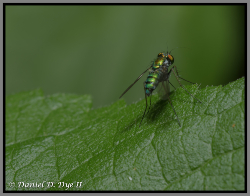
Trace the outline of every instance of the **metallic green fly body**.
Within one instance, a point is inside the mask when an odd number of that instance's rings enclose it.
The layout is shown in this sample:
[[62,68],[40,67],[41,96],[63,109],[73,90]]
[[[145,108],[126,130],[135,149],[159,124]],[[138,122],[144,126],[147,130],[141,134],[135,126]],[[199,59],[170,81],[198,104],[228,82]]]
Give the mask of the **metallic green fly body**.
[[[178,121],[179,125],[181,126],[179,119],[169,97],[169,83],[173,86],[169,81],[170,76],[172,72],[173,72],[178,82],[183,89],[187,92],[194,98],[201,103],[201,102],[190,93],[185,88],[180,82],[179,78],[184,80],[188,82],[190,82],[180,77],[177,71],[177,69],[175,65],[169,70],[169,66],[171,66],[174,62],[174,57],[169,53],[172,51],[165,53],[159,53],[157,58],[148,69],[143,72],[135,81],[135,82],[130,85],[122,94],[119,98],[120,98],[139,80],[149,69],[149,75],[148,75],[146,80],[144,83],[144,87],[146,103],[146,107],[142,118],[140,124],[140,126],[147,110],[147,99],[157,87],[159,83],[161,83],[164,89],[166,95],[174,111]],[[151,102],[151,96],[150,98],[150,104],[149,108],[150,110]]]

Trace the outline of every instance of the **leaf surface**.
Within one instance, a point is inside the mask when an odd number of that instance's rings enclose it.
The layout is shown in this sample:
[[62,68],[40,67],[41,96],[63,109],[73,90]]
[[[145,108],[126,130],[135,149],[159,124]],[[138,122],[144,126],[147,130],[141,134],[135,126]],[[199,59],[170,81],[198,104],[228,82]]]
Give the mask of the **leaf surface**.
[[145,99],[127,106],[122,99],[107,107],[91,110],[91,97],[87,95],[81,96],[60,94],[44,97],[43,92],[38,90],[11,95],[6,98],[5,162],[6,180],[6,190],[244,190],[245,186],[244,166],[245,116],[245,80],[242,78],[225,86],[209,87],[198,90],[196,85],[185,86],[195,97],[202,101],[202,104],[195,100],[181,88],[171,93],[170,97],[182,126],[180,128],[173,110],[168,101],[159,100],[158,95],[153,95],[151,109],[145,116],[140,127],[140,123],[145,107]]

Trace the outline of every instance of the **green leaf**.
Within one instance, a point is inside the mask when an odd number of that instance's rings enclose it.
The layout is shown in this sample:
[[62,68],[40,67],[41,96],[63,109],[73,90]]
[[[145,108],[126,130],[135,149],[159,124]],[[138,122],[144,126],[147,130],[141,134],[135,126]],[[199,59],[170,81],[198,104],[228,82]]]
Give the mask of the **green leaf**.
[[199,90],[196,85],[186,86],[187,90],[203,102],[200,103],[194,99],[181,88],[171,93],[170,98],[182,126],[180,127],[173,110],[168,101],[159,100],[158,95],[153,95],[151,109],[145,116],[140,127],[139,127],[145,107],[145,99],[127,106],[122,99],[107,107],[91,110],[91,100],[90,96],[67,95],[61,94],[45,97],[41,90],[20,93],[6,97],[6,158],[5,166],[6,176],[6,190],[244,190],[245,186],[244,165],[244,145],[245,94],[244,77],[225,86],[209,87]]

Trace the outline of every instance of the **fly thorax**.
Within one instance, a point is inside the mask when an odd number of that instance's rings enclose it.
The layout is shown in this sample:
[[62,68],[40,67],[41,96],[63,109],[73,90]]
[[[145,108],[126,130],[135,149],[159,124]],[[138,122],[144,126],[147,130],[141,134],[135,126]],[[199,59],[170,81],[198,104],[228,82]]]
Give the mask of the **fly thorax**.
[[171,62],[167,59],[166,59],[163,64],[163,67],[164,65],[167,69],[171,64]]
[[155,70],[159,69],[164,63],[165,59],[164,57],[159,56],[154,62],[152,66],[152,69]]

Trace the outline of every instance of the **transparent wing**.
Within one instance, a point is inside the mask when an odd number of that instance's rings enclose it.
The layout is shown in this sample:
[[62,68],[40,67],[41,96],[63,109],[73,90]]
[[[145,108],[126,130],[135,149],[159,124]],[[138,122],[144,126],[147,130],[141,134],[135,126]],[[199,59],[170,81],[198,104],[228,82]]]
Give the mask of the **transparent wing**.
[[122,94],[119,98],[120,99],[132,86],[145,74],[151,67],[151,66],[143,72],[134,82],[134,83],[131,84]]
[[167,94],[171,93],[170,92],[169,80],[170,76],[170,72],[168,72],[167,68],[166,70],[162,72],[162,76],[158,85],[157,90],[158,94],[160,99],[164,100],[168,99]]
[[[169,80],[161,82],[160,82],[157,88],[158,89],[157,91],[159,95],[159,97],[163,100],[164,100],[168,99],[167,94],[171,93],[170,92],[170,89]],[[164,83],[164,86],[163,85],[162,83]],[[165,89],[164,87],[165,86]]]

